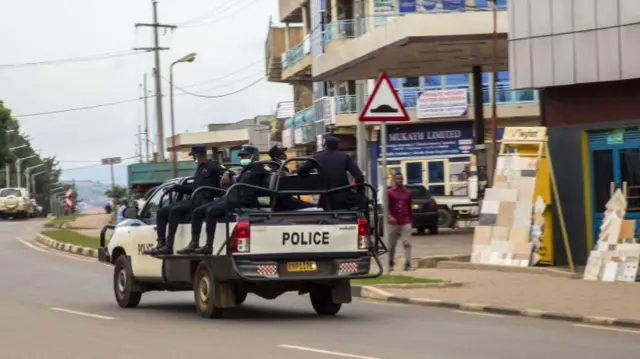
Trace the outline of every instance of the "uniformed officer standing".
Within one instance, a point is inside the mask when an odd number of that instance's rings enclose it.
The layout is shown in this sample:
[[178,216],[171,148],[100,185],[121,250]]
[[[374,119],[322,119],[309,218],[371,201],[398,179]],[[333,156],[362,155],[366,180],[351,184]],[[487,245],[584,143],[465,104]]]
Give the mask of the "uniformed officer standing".
[[[311,203],[306,202],[289,194],[278,195],[277,202],[275,208],[276,211],[291,211],[314,207],[315,205]],[[282,162],[286,160],[287,158],[286,152],[288,148],[284,148],[277,146],[279,145],[274,145],[268,153],[272,160],[278,163],[281,167]],[[279,175],[285,175],[289,174],[289,169],[285,167],[281,169],[284,173],[280,173]]]
[[[324,142],[324,150],[315,154],[313,158],[319,163],[320,167],[319,171],[328,185],[329,189],[339,188],[350,184],[347,173],[351,174],[357,184],[364,183],[364,175],[353,159],[345,153],[338,150],[340,139],[333,136],[326,136]],[[318,205],[327,211],[329,203],[331,209],[349,209],[357,204],[356,194],[351,190],[345,190],[332,193],[328,196],[321,196]],[[309,175],[313,169],[317,167],[315,161],[307,161],[298,169],[297,174],[302,177]]]
[[[161,208],[157,214],[157,247],[146,252],[146,254],[172,254],[175,236],[179,222],[192,212],[191,223],[192,237],[198,238],[201,231],[203,222],[207,209],[214,205],[213,199],[223,194],[207,190],[202,190],[197,193],[195,197]],[[193,183],[186,185],[175,185],[165,188],[166,193],[172,191],[184,194],[188,194],[192,193],[201,186],[207,186],[219,188],[221,176],[228,171],[217,162],[211,161],[207,158],[207,151],[205,146],[201,145],[193,145],[190,153],[197,165]],[[182,253],[188,253],[196,248],[188,247],[178,252]],[[167,226],[168,221],[168,234],[166,236]]]
[[[211,254],[213,250],[213,244],[216,226],[218,220],[225,218],[226,213],[236,208],[248,208],[257,207],[258,203],[259,190],[250,188],[239,188],[217,202],[207,210],[206,217],[206,241],[205,246],[196,250],[197,254]],[[253,154],[243,147],[239,152],[240,162],[243,168],[235,183],[244,183],[256,186],[263,187],[264,175],[267,173],[263,165],[256,163]]]

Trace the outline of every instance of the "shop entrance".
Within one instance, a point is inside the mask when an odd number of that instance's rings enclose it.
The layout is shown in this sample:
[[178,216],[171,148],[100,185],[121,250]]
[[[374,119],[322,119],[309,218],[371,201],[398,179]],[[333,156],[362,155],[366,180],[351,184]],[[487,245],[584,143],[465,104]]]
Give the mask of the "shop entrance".
[[595,132],[589,134],[590,163],[592,187],[592,195],[594,226],[594,241],[597,241],[598,236],[604,215],[605,206],[611,196],[617,189],[621,189],[628,201],[626,219],[637,219],[636,232],[640,231],[640,133],[637,129],[631,130],[620,129],[615,131]]

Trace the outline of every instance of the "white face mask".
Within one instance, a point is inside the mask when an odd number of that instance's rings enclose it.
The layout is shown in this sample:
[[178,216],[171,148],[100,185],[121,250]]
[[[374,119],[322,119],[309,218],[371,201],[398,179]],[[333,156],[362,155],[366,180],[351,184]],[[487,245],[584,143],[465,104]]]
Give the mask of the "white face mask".
[[247,166],[250,164],[251,164],[251,159],[250,159],[244,158],[246,159],[240,159],[240,163],[241,165],[246,167]]

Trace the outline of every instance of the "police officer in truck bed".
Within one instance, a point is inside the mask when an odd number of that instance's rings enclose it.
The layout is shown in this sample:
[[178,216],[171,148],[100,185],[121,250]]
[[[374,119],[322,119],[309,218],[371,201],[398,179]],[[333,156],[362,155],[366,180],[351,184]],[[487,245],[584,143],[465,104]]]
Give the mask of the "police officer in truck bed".
[[[364,175],[353,159],[345,153],[338,150],[340,139],[331,135],[324,138],[324,150],[315,154],[313,158],[319,163],[320,167],[318,170],[328,185],[329,189],[342,187],[350,184],[347,172],[354,178],[356,183],[360,184],[364,182]],[[349,209],[353,207],[357,204],[357,198],[355,193],[351,190],[347,189],[342,191],[334,192],[327,196],[322,195],[317,205],[325,210],[329,209],[329,203],[331,209]],[[309,176],[312,170],[317,166],[315,162],[311,161],[307,161],[298,168],[297,174],[302,177]]]
[[[185,200],[162,208],[157,212],[157,247],[145,252],[145,254],[173,254],[173,246],[178,224],[191,212],[191,222],[192,236],[199,237],[207,210],[214,205],[213,199],[222,195],[222,193],[208,190],[202,190],[189,200]],[[190,153],[197,165],[193,183],[185,185],[175,185],[165,188],[165,192],[176,192],[184,194],[190,194],[200,187],[207,186],[219,188],[221,177],[227,170],[216,161],[212,161],[207,158],[207,148],[203,145],[193,145]],[[187,248],[178,252],[189,252],[196,248]],[[166,234],[167,228],[168,221],[168,235]]]

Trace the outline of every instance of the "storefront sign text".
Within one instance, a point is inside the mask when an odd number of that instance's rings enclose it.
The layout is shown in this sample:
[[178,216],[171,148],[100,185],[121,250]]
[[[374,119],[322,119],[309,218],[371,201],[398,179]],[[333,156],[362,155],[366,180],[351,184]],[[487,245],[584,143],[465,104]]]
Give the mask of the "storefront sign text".
[[504,133],[502,137],[502,141],[544,141],[546,137],[546,127],[504,127]]
[[432,118],[441,118],[460,117],[466,115],[468,108],[468,94],[466,89],[453,89],[449,90],[444,90],[424,91],[419,97],[417,103],[417,116],[419,119]]
[[434,123],[415,125],[389,125],[388,130],[387,153],[389,158],[435,157],[439,157],[464,154],[470,154],[474,151],[473,132],[473,125],[471,121],[463,122],[441,123]]

